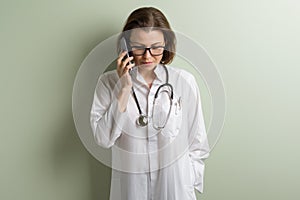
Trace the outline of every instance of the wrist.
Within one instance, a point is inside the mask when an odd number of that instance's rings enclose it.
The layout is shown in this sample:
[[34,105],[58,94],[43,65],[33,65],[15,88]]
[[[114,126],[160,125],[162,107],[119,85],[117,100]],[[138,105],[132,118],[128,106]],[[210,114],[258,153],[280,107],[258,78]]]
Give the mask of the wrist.
[[132,87],[130,86],[124,86],[121,90],[122,93],[130,93]]

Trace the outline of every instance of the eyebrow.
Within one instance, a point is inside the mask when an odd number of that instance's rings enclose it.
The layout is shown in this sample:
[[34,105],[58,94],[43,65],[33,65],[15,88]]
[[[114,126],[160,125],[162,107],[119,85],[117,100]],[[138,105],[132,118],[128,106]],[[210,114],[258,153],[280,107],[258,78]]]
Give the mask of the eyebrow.
[[[143,44],[138,42],[131,41],[130,43],[135,44],[136,44],[143,46],[147,46]],[[161,45],[164,43],[162,42],[157,42],[152,44],[151,45],[151,46],[159,44]]]

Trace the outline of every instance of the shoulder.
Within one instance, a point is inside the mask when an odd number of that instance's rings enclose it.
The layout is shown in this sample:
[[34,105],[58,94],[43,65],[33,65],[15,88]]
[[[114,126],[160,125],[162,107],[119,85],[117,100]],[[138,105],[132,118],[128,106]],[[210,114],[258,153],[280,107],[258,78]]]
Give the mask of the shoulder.
[[169,72],[170,82],[173,86],[176,92],[183,95],[185,94],[187,96],[192,96],[190,95],[197,96],[199,92],[200,93],[199,89],[198,84],[193,74],[184,69],[179,68],[170,66],[167,66],[167,68]]
[[101,83],[108,86],[109,85],[113,86],[118,82],[119,78],[117,73],[116,70],[111,70],[113,71],[109,71],[102,73],[104,74],[101,74],[98,80],[98,84]]
[[96,84],[96,88],[94,88],[98,91],[100,91],[105,92],[103,91],[109,92],[113,91],[115,87],[118,82],[119,78],[117,73],[116,70],[111,70],[113,71],[109,71],[105,72],[99,76],[99,77]]
[[99,79],[102,80],[110,79],[114,79],[118,78],[118,76],[116,70],[114,70],[105,72],[104,73],[100,75]]
[[175,79],[183,81],[187,83],[195,82],[195,78],[193,74],[184,69],[175,67],[174,66],[166,65],[167,68],[169,72],[170,76],[171,77],[175,78]]

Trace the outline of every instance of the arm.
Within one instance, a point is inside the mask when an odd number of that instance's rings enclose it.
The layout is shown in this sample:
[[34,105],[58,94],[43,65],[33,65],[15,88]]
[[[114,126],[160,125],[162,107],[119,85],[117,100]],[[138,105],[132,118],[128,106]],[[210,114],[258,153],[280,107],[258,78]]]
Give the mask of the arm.
[[108,83],[113,80],[111,80],[107,77],[103,75],[100,77],[95,90],[93,103],[92,106],[90,118],[91,125],[93,132],[94,137],[98,145],[103,147],[108,148],[114,145],[115,141],[120,137],[122,130],[123,125],[126,119],[127,114],[126,109],[131,90],[132,85],[131,78],[129,74],[129,69],[133,67],[135,63],[129,63],[134,57],[129,57],[124,60],[123,59],[127,52],[121,52],[117,60],[117,70],[118,78],[115,82],[115,85]]
[[189,153],[194,171],[194,175],[195,179],[194,186],[199,192],[203,193],[203,188],[204,168],[205,166],[204,161],[209,155],[210,148],[208,143],[204,120],[202,111],[200,95],[199,89],[195,80],[193,76],[189,82],[191,89],[191,93],[189,96],[193,98],[193,103],[189,107],[189,116],[188,114],[189,120],[189,142],[190,146],[189,147]]
[[126,118],[127,114],[125,109],[120,107],[124,107],[124,104],[126,104],[126,97],[128,101],[129,93],[123,90],[120,90],[117,100],[116,96],[112,93],[114,93],[113,88],[108,85],[108,80],[105,76],[101,76],[97,84],[94,95],[90,116],[90,121],[94,137],[97,144],[105,148],[110,148],[120,136],[122,132],[122,127]]

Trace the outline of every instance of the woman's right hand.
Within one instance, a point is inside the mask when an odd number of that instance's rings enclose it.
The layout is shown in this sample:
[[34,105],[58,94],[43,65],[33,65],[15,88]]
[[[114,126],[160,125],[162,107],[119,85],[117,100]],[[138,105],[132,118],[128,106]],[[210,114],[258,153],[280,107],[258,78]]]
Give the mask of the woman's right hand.
[[123,59],[127,52],[123,52],[121,53],[120,53],[118,58],[117,61],[117,72],[121,82],[121,87],[122,87],[118,96],[119,111],[123,112],[125,111],[128,103],[128,100],[132,86],[132,82],[131,77],[129,73],[129,69],[133,67],[134,65],[135,64],[131,64],[130,61],[133,60],[133,57],[126,58],[124,61]]
[[125,56],[127,52],[125,51],[121,53],[120,53],[118,58],[117,61],[117,72],[121,82],[122,88],[126,89],[130,89],[132,86],[132,82],[131,77],[129,73],[129,69],[131,69],[134,65],[134,63],[131,63],[129,62],[133,60],[133,57],[129,57],[124,60],[123,59]]

